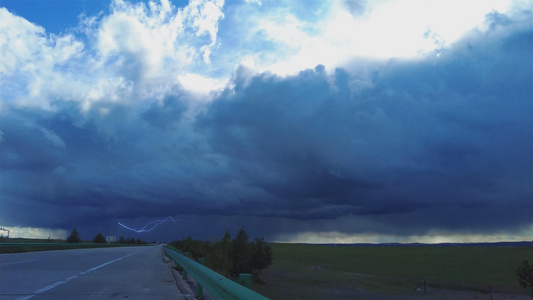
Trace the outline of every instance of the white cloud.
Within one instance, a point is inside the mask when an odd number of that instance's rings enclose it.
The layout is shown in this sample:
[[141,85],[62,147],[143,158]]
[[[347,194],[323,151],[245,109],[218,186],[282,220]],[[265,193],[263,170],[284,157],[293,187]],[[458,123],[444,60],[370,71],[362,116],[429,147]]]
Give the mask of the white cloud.
[[227,80],[225,79],[220,79],[212,78],[193,73],[186,73],[177,77],[180,83],[186,90],[202,95],[206,96],[213,91],[219,90],[225,87]]
[[167,1],[162,1],[161,5],[151,4],[148,10],[142,3],[135,5],[118,0],[113,3],[112,13],[103,19],[95,34],[97,39],[97,50],[102,56],[102,63],[104,68],[113,65],[119,68],[119,77],[124,69],[130,67],[138,67],[139,80],[156,76],[160,72],[168,70],[164,63],[169,62],[176,64],[186,63],[191,60],[187,43],[178,43],[177,38],[182,34],[184,27],[182,16],[178,14],[174,14],[172,8]]
[[254,62],[258,72],[269,71],[282,75],[295,74],[303,69],[312,68],[319,64],[324,64],[330,71],[356,58],[388,59],[393,57],[412,58],[452,44],[472,29],[482,28],[486,15],[494,11],[504,13],[510,11],[517,1],[458,1],[389,0],[391,1],[369,1],[366,8],[362,14],[352,14],[343,2],[338,1],[325,4],[321,6],[309,16],[296,15],[290,7],[280,7],[267,10],[261,9],[241,8],[248,14],[242,22],[248,24],[248,34],[242,34],[243,38],[257,41],[258,36],[265,38],[262,42],[276,43],[274,49],[262,49],[263,56],[256,56]]
[[[322,63],[330,71],[357,57],[387,58],[392,57],[411,57],[452,43],[468,30],[482,23],[486,14],[494,10],[505,11],[514,4],[522,2],[502,1],[482,1],[467,5],[460,1],[390,1],[370,2],[362,14],[352,15],[342,2],[322,3],[303,16],[289,3],[273,3],[239,6],[227,12],[232,14],[223,34],[226,40],[219,38],[220,22],[226,18],[223,0],[191,0],[186,7],[176,8],[167,0],[136,3],[114,0],[109,15],[83,18],[80,23],[80,30],[89,36],[86,43],[72,35],[55,36],[46,33],[45,29],[12,14],[4,8],[0,8],[0,72],[4,75],[2,101],[15,101],[20,105],[35,105],[51,110],[50,102],[60,99],[82,102],[85,112],[96,102],[105,101],[134,103],[148,99],[159,101],[177,84],[183,84],[185,88],[195,92],[220,87],[220,83],[230,78],[237,65],[242,63],[255,72],[267,71],[282,75],[293,74]],[[191,83],[191,74],[202,77],[202,86]]]
[[13,15],[4,8],[0,8],[0,49],[0,73],[3,77],[0,83],[2,90],[1,101],[16,101],[20,104],[38,106],[45,108],[49,107],[46,98],[55,93],[54,89],[68,77],[69,62],[77,59],[81,54],[84,48],[82,43],[78,41],[71,35],[58,36],[54,35],[48,35],[42,27],[34,25],[23,18]]
[[16,16],[12,14],[4,8],[0,8],[0,18],[3,22],[0,22],[0,51],[1,56],[0,63],[0,71],[4,76],[12,74],[16,69],[23,70],[30,68],[29,63],[35,53],[35,46],[42,43],[44,29],[29,22],[23,18]]
[[[14,15],[4,8],[0,8],[0,72],[4,77],[0,84],[2,88],[2,101],[26,106],[35,105],[47,109],[52,109],[52,102],[58,100],[81,102],[83,110],[87,112],[94,103],[104,101],[131,103],[148,100],[159,101],[179,83],[178,78],[186,78],[191,71],[210,63],[211,50],[217,46],[218,23],[224,16],[222,9],[224,1],[193,0],[184,8],[176,8],[167,0],[137,4],[117,0],[112,2],[110,14],[102,17],[82,17],[79,30],[89,36],[86,43],[70,34],[59,36],[47,34],[44,28],[35,25],[20,17]],[[208,87],[217,86],[216,79],[209,79]]]
[[[159,3],[150,2],[147,9],[142,3],[134,5],[118,0],[113,3],[112,13],[104,18],[99,27],[96,27],[97,49],[102,56],[99,68],[115,70],[115,76],[126,81],[132,81],[137,87],[132,90],[133,98],[141,98],[145,97],[159,99],[178,82],[177,77],[189,73],[189,70],[210,62],[210,54],[217,41],[218,23],[224,16],[222,9],[224,2],[219,0],[211,1],[195,0],[190,2],[185,8],[175,8],[166,0]],[[162,91],[161,86],[166,86]],[[159,94],[154,94],[154,89]]]
[[200,36],[207,33],[211,40],[210,46],[216,44],[216,38],[218,30],[218,21],[224,17],[224,15],[221,9],[224,4],[224,0],[216,0],[212,2],[205,1],[199,0],[191,0],[185,11],[193,26],[196,30],[196,36]]

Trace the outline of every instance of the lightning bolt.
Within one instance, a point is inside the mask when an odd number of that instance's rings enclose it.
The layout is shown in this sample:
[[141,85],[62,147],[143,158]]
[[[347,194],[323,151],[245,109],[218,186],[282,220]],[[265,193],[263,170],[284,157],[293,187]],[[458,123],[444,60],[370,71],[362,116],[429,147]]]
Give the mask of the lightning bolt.
[[121,223],[122,222],[117,222],[119,225],[126,229],[133,231],[137,233],[142,233],[149,232],[153,230],[160,225],[167,222],[187,222],[186,220],[180,219],[174,219],[174,218],[170,216],[163,219],[150,222],[140,229],[135,229]]

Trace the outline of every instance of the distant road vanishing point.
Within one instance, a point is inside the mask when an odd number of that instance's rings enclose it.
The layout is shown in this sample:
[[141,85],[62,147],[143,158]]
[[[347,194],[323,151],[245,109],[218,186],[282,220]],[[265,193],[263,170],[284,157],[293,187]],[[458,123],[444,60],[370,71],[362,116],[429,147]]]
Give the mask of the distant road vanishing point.
[[67,250],[34,252],[0,255],[0,299],[24,300],[29,299],[93,299],[97,298],[138,299],[185,299],[178,289],[171,271],[167,264],[163,262],[161,254],[161,245],[158,246],[145,246]]

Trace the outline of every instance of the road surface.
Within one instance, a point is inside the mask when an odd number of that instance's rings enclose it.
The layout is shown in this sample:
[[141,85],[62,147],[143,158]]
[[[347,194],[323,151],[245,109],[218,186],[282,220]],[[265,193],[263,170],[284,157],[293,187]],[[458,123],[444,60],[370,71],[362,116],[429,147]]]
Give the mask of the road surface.
[[126,247],[48,251],[13,254],[0,254],[0,299],[20,300],[31,299],[99,299],[103,298],[128,299],[185,299],[177,287],[170,268],[163,262],[161,254],[161,246],[138,246],[136,247]]

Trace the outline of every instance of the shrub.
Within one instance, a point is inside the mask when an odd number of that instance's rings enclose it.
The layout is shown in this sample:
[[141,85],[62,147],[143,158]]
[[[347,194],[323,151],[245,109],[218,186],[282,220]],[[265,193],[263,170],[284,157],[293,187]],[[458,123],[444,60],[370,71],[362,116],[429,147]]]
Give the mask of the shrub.
[[254,281],[259,283],[263,283],[262,271],[272,265],[273,261],[273,253],[271,247],[265,242],[263,238],[256,238],[250,245],[250,260],[249,264],[253,271],[253,277]]
[[532,288],[531,295],[530,295],[533,299],[533,264],[530,265],[528,260],[524,260],[522,264],[517,269],[516,274],[518,278],[518,282],[522,287],[526,288],[530,287]]
[[214,244],[211,247],[211,251],[209,251],[206,257],[206,266],[210,268],[216,272],[224,276],[228,277],[233,266],[233,263],[230,257],[231,238],[230,234],[227,229],[226,232],[222,240],[216,240]]
[[191,259],[205,258],[205,265],[221,275],[228,277],[237,277],[243,273],[252,274],[255,282],[263,283],[262,275],[262,271],[273,263],[273,254],[270,245],[265,242],[263,238],[258,238],[250,242],[247,234],[243,226],[239,231],[236,237],[232,240],[229,232],[227,229],[223,238],[212,243],[205,241],[194,240],[190,237],[169,243],[169,246],[175,249],[179,249],[183,253],[188,252]]

